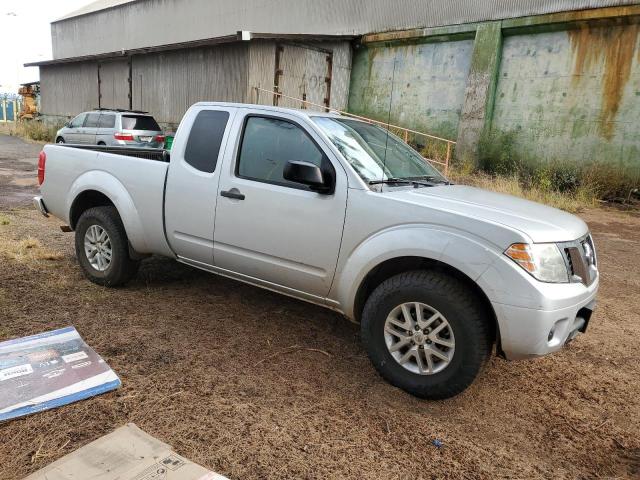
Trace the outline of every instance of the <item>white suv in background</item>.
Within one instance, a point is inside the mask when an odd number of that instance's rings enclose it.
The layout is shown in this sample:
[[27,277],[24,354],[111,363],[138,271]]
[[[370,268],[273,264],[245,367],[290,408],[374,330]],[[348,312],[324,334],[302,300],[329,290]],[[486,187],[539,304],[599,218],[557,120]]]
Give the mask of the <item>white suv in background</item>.
[[152,148],[163,148],[165,138],[161,129],[158,124],[152,116],[140,111],[132,111],[101,109],[79,114],[56,133],[56,143],[84,144],[114,146],[122,146]]

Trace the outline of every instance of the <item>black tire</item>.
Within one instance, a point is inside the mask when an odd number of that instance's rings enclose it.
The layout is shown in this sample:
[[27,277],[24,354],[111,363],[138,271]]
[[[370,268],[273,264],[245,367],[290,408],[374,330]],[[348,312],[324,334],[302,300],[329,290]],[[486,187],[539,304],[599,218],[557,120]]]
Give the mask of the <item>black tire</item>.
[[[129,242],[122,222],[116,208],[109,206],[102,206],[88,209],[80,216],[75,229],[75,247],[78,260],[85,276],[91,281],[102,286],[115,287],[125,284],[136,274],[139,266],[139,261],[132,260],[129,255]],[[105,270],[101,271],[92,265],[85,251],[84,245],[85,235],[88,229],[95,224],[105,230],[109,237],[111,250],[111,261]]]
[[[361,323],[361,334],[364,345],[373,364],[382,377],[390,383],[420,398],[433,399],[450,398],[462,392],[472,383],[491,354],[492,342],[489,318],[479,299],[463,282],[448,274],[437,271],[410,271],[387,279],[374,290],[365,303]],[[455,337],[455,349],[450,362],[442,371],[428,375],[422,375],[408,370],[395,360],[385,342],[384,328],[387,317],[393,309],[406,302],[420,302],[432,307],[443,315],[450,325]]]
[[104,142],[98,142],[97,145],[100,146],[106,146],[106,143]]
[[63,137],[59,137],[57,138],[56,139],[56,144],[64,144],[65,142],[64,138]]

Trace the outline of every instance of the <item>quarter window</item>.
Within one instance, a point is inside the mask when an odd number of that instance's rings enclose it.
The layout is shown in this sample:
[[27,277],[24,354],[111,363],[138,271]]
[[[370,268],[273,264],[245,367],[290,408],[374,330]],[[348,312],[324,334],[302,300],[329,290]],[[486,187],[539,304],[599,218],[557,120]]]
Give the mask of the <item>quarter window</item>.
[[229,116],[227,111],[203,110],[198,113],[191,129],[185,152],[185,161],[195,168],[203,172],[210,173],[214,172],[215,170],[224,134]]
[[115,115],[111,114],[103,114],[100,116],[99,123],[99,128],[115,128]]
[[264,182],[299,188],[303,188],[300,184],[283,179],[284,166],[290,161],[303,161],[312,163],[320,167],[323,167],[324,154],[303,129],[290,122],[278,119],[263,117],[249,117],[246,122],[238,161],[237,174],[241,177]]

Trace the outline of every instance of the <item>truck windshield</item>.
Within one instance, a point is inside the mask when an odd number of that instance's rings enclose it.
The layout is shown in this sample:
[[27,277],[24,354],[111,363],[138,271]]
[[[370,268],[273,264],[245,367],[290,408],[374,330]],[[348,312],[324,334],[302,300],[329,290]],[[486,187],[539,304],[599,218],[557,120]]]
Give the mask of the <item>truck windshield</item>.
[[152,116],[132,116],[122,115],[122,126],[123,130],[139,130],[156,131],[160,131],[160,127]]
[[423,179],[438,183],[447,181],[445,177],[441,174],[413,149],[397,137],[380,127],[360,121],[342,118],[320,117],[313,117],[314,121],[323,131],[365,182],[385,182],[403,184],[398,180],[418,180]]

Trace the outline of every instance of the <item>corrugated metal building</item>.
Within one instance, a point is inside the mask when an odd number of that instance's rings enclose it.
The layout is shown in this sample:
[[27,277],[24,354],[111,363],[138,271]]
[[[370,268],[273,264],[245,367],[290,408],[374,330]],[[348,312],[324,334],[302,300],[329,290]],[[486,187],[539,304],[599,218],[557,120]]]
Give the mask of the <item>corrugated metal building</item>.
[[[94,107],[129,108],[150,111],[161,123],[177,123],[187,108],[194,102],[204,100],[275,103],[274,95],[255,92],[254,86],[270,90],[277,87],[283,94],[344,110],[348,104],[353,42],[364,34],[402,29],[445,26],[571,10],[638,3],[632,0],[522,0],[517,1],[437,0],[406,0],[399,2],[384,0],[217,0],[99,0],[51,24],[54,60],[32,64],[40,66],[43,115],[67,117]],[[279,105],[300,107],[300,103],[280,98]],[[242,40],[239,31],[252,32],[250,40]]]

